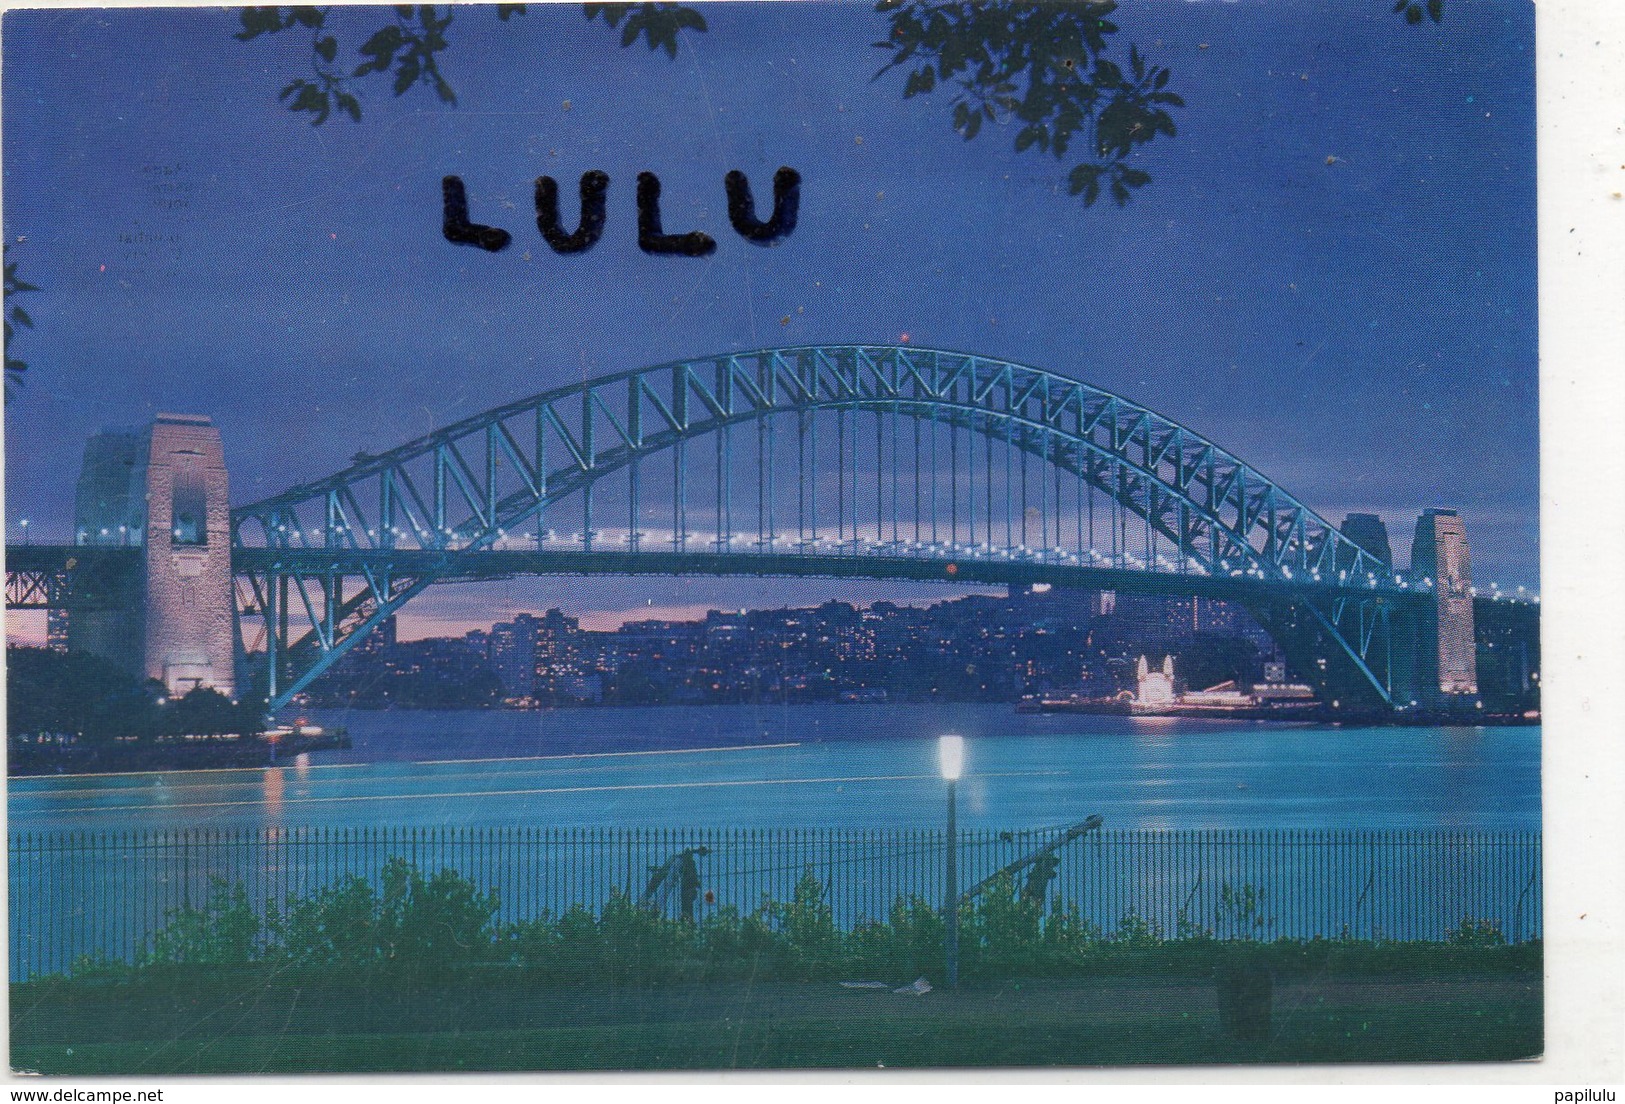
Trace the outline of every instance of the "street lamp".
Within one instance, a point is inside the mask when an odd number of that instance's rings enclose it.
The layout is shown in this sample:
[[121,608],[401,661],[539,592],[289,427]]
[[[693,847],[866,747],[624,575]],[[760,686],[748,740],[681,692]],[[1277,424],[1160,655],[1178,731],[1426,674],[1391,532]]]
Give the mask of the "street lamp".
[[946,972],[948,989],[957,988],[959,927],[958,904],[956,799],[956,785],[963,772],[964,760],[964,738],[957,735],[945,735],[939,738],[938,753],[940,774],[947,783],[947,833],[945,910],[946,914]]
[[24,518],[19,520],[19,523],[22,530],[23,540],[25,546],[29,543],[28,538],[28,527],[29,523],[28,519]]

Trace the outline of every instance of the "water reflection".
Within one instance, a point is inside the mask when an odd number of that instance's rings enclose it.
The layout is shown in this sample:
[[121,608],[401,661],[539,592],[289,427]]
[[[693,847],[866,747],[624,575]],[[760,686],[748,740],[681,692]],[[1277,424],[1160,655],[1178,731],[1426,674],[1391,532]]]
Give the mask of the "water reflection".
[[275,822],[281,820],[283,795],[285,787],[285,777],[283,767],[272,767],[264,771],[262,786],[265,802],[265,814],[268,820]]

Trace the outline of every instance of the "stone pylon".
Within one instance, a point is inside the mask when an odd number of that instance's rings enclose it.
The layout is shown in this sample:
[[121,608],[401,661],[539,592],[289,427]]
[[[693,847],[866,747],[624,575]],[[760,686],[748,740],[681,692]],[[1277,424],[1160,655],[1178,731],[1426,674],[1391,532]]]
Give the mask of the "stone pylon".
[[1435,508],[1424,511],[1417,521],[1411,561],[1412,583],[1430,588],[1435,598],[1426,616],[1427,640],[1421,666],[1427,680],[1426,693],[1440,695],[1447,701],[1452,696],[1477,696],[1476,642],[1470,556],[1464,522],[1456,510]]
[[125,609],[70,621],[70,646],[102,655],[138,675],[161,682],[175,696],[202,685],[234,697],[236,636],[231,560],[229,489],[220,435],[207,417],[162,413],[145,429],[104,431],[88,441],[76,495],[76,544],[139,548],[142,565]]

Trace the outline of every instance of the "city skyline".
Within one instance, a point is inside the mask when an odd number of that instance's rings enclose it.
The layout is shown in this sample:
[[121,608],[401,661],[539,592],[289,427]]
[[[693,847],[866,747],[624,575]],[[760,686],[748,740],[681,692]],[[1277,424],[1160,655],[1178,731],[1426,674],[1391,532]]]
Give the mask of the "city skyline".
[[[1537,586],[1532,76],[1527,8],[1490,5],[1417,30],[1383,10],[1293,13],[1265,4],[1171,6],[1120,15],[1124,35],[1174,71],[1180,133],[1135,155],[1154,178],[1123,210],[1066,196],[1062,163],[1012,150],[1003,130],[968,143],[952,132],[942,97],[902,98],[899,79],[875,81],[874,16],[851,9],[709,9],[709,31],[680,35],[677,56],[616,48],[614,36],[570,7],[500,23],[487,11],[460,9],[447,70],[461,105],[372,96],[364,120],[311,126],[276,103],[277,76],[299,53],[278,38],[236,43],[229,12],[10,13],[6,63],[7,231],[36,324],[17,341],[30,376],[7,414],[8,538],[28,516],[37,540],[66,535],[70,471],[89,433],[168,409],[208,414],[222,429],[237,502],[322,474],[465,414],[586,375],[694,354],[806,340],[897,340],[978,350],[1065,372],[1139,400],[1225,444],[1336,523],[1347,512],[1377,513],[1399,534],[1428,506],[1460,509],[1484,581]],[[721,580],[497,584],[434,588],[405,613],[426,635],[488,610],[567,600],[604,625],[647,608],[735,607],[760,584]],[[553,256],[529,226],[529,183],[543,171],[560,179],[569,221],[574,179],[591,168],[611,175],[606,237],[582,257]],[[764,251],[729,233],[721,214],[723,172],[746,170],[760,196],[780,164],[803,177],[803,217],[793,236]],[[645,168],[662,174],[669,230],[704,227],[720,241],[712,258],[647,258],[633,247],[632,179]],[[475,213],[514,232],[515,246],[492,256],[439,237],[439,177],[453,172],[465,178]],[[801,583],[776,588],[784,604],[846,596],[933,601],[938,587]],[[130,54],[119,43],[157,32],[168,46]]]
[[[404,639],[392,617],[298,698],[302,706],[377,708],[518,708],[743,702],[1021,700],[1034,707],[1089,708],[1133,691],[1137,656],[1143,685],[1147,661],[1163,670],[1170,707],[1253,711],[1284,695],[1299,706],[1323,708],[1337,699],[1314,694],[1315,665],[1291,660],[1243,605],[1225,600],[1033,587],[912,607],[881,600],[868,608],[832,601],[813,606],[710,610],[702,617],[636,619],[611,630],[595,629],[557,607],[526,612],[458,636]],[[1468,651],[1469,693],[1493,714],[1504,717],[1539,705],[1538,617],[1528,604],[1488,601]],[[1438,669],[1448,681],[1462,658],[1450,655],[1451,633],[1441,631]]]

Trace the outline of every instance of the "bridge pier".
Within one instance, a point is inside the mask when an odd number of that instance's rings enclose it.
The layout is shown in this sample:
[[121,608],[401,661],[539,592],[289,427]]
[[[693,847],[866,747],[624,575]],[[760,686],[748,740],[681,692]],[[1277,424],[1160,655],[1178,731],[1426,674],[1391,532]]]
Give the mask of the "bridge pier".
[[69,622],[69,646],[108,658],[137,676],[161,682],[171,695],[180,696],[199,686],[235,696],[237,652],[231,557],[229,488],[219,432],[205,416],[159,414],[151,425],[138,430],[109,430],[89,439],[76,491],[75,545],[131,548],[139,551],[140,567],[131,576],[113,609],[74,612]]
[[1463,521],[1455,510],[1430,508],[1418,516],[1406,591],[1367,598],[1349,597],[1249,604],[1249,610],[1285,651],[1289,663],[1309,680],[1327,703],[1358,710],[1419,709],[1436,712],[1473,712],[1480,703],[1476,664],[1475,602],[1472,590],[1469,549]]

